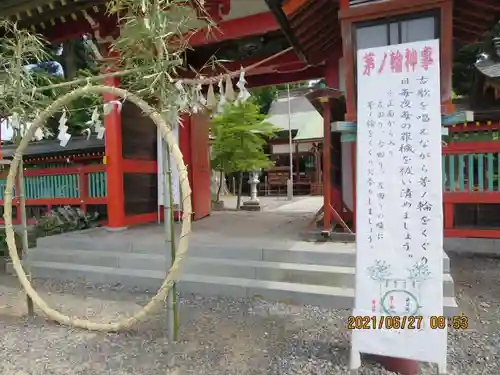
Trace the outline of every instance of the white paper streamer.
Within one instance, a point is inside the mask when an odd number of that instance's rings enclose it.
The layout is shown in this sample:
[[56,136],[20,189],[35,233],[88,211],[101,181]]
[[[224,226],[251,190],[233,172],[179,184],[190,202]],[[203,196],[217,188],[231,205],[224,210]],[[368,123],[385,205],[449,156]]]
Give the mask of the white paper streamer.
[[251,96],[249,92],[246,88],[246,84],[247,82],[245,79],[245,73],[243,70],[240,72],[240,76],[239,80],[236,85],[239,89],[239,93],[237,99],[237,101],[243,102],[247,101],[250,97]]
[[222,113],[224,109],[225,103],[226,105],[226,100],[224,90],[224,84],[223,79],[221,79],[218,85],[220,97],[219,99],[219,103],[217,108],[217,112],[220,113]]

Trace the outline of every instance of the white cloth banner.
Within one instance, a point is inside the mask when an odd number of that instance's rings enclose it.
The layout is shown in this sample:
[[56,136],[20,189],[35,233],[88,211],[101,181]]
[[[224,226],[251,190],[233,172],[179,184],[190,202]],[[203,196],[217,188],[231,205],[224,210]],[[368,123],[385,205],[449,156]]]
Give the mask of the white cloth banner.
[[[165,183],[163,173],[163,150],[164,142],[158,130],[157,135],[157,159],[158,181],[158,206],[163,206],[164,200],[163,192],[166,191],[168,194],[168,185],[164,191]],[[170,166],[172,174],[172,186],[173,204],[180,208],[180,181],[178,169],[173,156],[170,156]],[[179,138],[179,125],[176,123],[172,130],[174,135],[178,142]]]
[[[443,225],[442,200],[440,71],[439,40],[419,42],[368,49],[358,51],[357,98],[358,102],[357,127],[357,229],[356,294],[354,314],[370,321],[368,329],[354,329],[352,339],[353,351],[438,363],[446,362],[447,329],[432,329],[429,324],[432,316],[443,316]],[[397,320],[390,317],[399,317],[399,323],[406,326],[399,329],[385,325]]]

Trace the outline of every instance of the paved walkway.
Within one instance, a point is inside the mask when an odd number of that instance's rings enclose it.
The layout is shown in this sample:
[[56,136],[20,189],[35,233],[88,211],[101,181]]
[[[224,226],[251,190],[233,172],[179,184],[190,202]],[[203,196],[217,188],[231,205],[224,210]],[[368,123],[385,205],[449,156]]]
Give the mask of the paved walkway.
[[[258,198],[264,211],[277,211],[275,210],[290,212],[310,212],[315,213],[321,206],[324,198],[320,196],[295,196],[292,201],[288,201],[286,197],[269,197],[263,196]],[[236,207],[237,198],[234,196],[225,196],[220,198],[225,202],[225,208],[233,211]],[[242,203],[250,199],[249,197],[242,197]]]
[[[266,210],[259,212],[237,211],[233,210],[215,211],[209,216],[193,223],[189,241],[190,247],[200,246],[247,247],[251,245],[256,247],[278,243],[282,246],[284,242],[294,243],[300,240],[299,233],[305,229],[321,205],[321,197],[300,197],[291,202],[275,198],[263,197],[262,202],[267,206]],[[89,231],[71,232],[60,236],[75,238],[94,244],[99,248],[103,246],[114,246],[117,242],[125,244],[138,243],[145,247],[164,243],[164,225],[151,224],[131,228],[122,232],[109,232],[101,228],[93,229]],[[177,239],[180,234],[181,224],[176,224]]]

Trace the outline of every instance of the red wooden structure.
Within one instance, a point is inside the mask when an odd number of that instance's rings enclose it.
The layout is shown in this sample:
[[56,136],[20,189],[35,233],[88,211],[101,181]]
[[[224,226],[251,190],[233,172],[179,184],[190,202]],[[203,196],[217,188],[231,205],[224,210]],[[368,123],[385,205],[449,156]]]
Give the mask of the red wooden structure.
[[[358,31],[367,27],[402,23],[421,18],[435,18],[434,36],[441,39],[442,100],[445,125],[463,123],[465,119],[455,109],[451,99],[451,82],[452,52],[454,43],[470,43],[481,37],[496,20],[500,6],[491,0],[392,0],[383,2],[354,0],[257,0],[245,3],[245,8],[235,0],[205,0],[206,7],[218,25],[207,37],[206,30],[200,30],[190,39],[194,50],[187,53],[188,64],[200,69],[213,54],[224,60],[234,60],[223,68],[203,71],[204,75],[214,75],[229,70],[236,70],[264,61],[246,74],[249,86],[265,86],[311,79],[324,78],[327,86],[345,92],[345,115],[340,118],[328,109],[336,103],[332,99],[322,104],[326,129],[334,122],[344,121],[346,125],[354,125],[356,115],[355,52],[360,41],[356,40]],[[106,16],[103,2],[65,2],[43,3],[33,0],[23,2],[23,6],[0,5],[0,14],[19,20],[20,24],[42,33],[55,43],[99,29],[100,36],[113,35],[116,31],[116,19]],[[123,117],[115,112],[106,117],[107,132],[106,151],[107,196],[114,197],[108,203],[109,228],[119,228],[151,220],[156,217],[151,207],[144,202],[135,202],[143,208],[138,213],[128,212],[125,206],[127,182],[141,174],[144,181],[154,173],[155,160],[152,155],[145,156],[123,155],[123,148],[131,131],[128,126],[124,129]],[[332,206],[346,220],[355,215],[355,143],[341,144],[342,138],[336,132],[325,131],[323,187],[326,207]],[[202,132],[192,131],[194,122],[204,120],[193,118],[184,120],[180,136],[181,147],[187,163],[192,168],[189,172],[192,186],[194,211],[197,219],[209,213],[209,201],[207,163],[205,150],[207,141]],[[457,227],[455,208],[464,202],[487,203],[499,202],[495,191],[481,191],[479,183],[477,188],[461,191],[445,191],[446,236],[458,236],[497,237],[500,233],[494,230],[472,231]],[[445,157],[472,152],[477,154],[497,152],[494,143],[456,145],[452,139],[444,151]],[[351,168],[351,180],[346,188],[346,180],[339,184],[331,179],[328,172]],[[331,231],[332,213],[328,209],[324,216],[324,231]],[[349,162],[337,157],[339,149],[350,149]],[[352,206],[346,202],[346,189],[350,190]],[[109,79],[108,84],[119,85],[119,79]],[[486,169],[491,163],[490,158],[484,154]],[[449,131],[456,134],[462,125],[457,125]],[[89,25],[88,16],[94,19],[96,26]],[[482,21],[470,23],[471,18]],[[282,51],[292,46],[293,50]]]

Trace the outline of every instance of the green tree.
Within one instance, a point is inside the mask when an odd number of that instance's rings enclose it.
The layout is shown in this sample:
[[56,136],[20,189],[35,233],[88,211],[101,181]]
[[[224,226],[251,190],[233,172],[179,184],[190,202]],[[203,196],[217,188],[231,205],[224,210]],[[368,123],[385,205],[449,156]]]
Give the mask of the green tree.
[[481,55],[493,60],[498,60],[494,44],[494,38],[500,36],[500,22],[495,24],[481,40],[473,44],[464,45],[455,55],[453,63],[453,90],[456,95],[467,95],[471,94],[471,89],[477,69],[476,69],[475,65]]
[[[272,166],[269,155],[264,152],[264,147],[269,139],[277,130],[273,125],[265,121],[265,116],[260,113],[259,105],[248,101],[243,103],[238,102],[226,105],[222,113],[215,116],[212,125],[212,133],[214,137],[211,156],[213,169],[220,172],[221,176],[225,173],[238,173],[238,185],[237,208],[240,209],[243,177],[243,172],[253,171]],[[219,203],[222,183],[221,177],[216,199]]]
[[[256,88],[251,90],[252,96],[260,109],[260,113],[264,114],[268,114],[272,103],[277,97],[279,92],[287,90],[288,87],[287,84],[280,84],[282,85],[271,86],[267,86]],[[308,87],[308,81],[303,81],[299,82],[290,84],[290,90],[297,88],[301,88]]]

